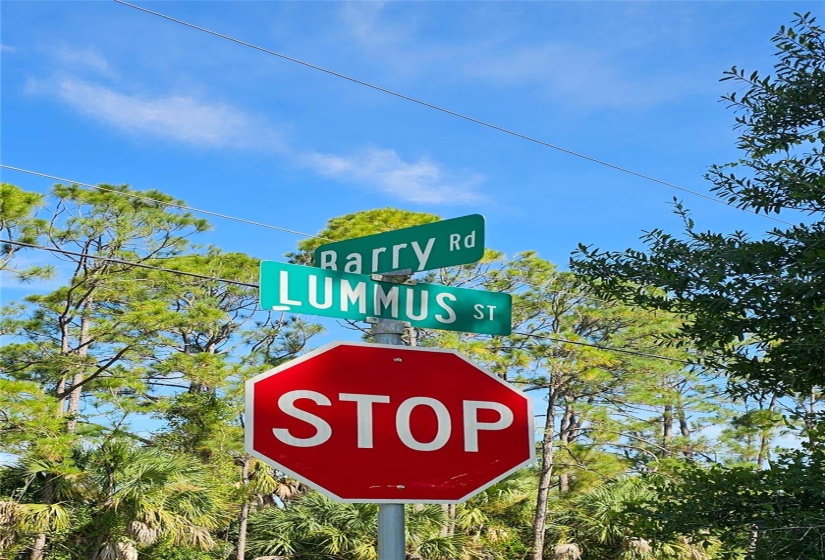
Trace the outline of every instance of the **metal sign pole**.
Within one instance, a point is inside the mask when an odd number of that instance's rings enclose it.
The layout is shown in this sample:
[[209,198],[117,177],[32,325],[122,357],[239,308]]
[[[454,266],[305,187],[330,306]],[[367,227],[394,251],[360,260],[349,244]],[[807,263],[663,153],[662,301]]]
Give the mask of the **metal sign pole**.
[[404,504],[379,504],[378,521],[378,560],[405,560],[405,525]]
[[[405,546],[405,515],[404,504],[385,503],[379,504],[378,521],[378,560],[405,560],[406,555]],[[402,335],[405,331],[406,322],[380,318],[373,325],[371,330],[376,344],[403,345]],[[406,275],[385,275],[393,277],[395,281],[402,281],[406,280]]]

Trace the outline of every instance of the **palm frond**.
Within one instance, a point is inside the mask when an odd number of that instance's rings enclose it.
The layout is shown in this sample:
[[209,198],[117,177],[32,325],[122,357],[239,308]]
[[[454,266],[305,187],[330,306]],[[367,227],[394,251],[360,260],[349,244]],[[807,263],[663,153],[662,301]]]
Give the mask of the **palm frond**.
[[25,503],[18,504],[16,513],[18,526],[25,531],[35,533],[65,530],[70,526],[71,519],[68,510],[61,504],[50,504]]

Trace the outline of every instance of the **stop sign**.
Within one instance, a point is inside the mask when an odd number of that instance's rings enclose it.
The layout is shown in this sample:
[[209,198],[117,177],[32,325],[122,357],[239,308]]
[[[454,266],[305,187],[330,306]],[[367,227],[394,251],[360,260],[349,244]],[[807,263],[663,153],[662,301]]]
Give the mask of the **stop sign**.
[[451,350],[335,342],[255,377],[246,382],[246,419],[245,436],[247,452],[339,501],[378,503],[459,503],[534,460],[533,424],[529,399],[504,381]]

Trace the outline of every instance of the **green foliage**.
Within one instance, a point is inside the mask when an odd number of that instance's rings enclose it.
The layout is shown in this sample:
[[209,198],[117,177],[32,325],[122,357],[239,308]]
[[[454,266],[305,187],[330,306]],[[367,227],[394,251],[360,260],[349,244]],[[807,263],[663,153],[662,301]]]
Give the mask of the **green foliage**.
[[[696,464],[679,464],[649,477],[654,492],[638,499],[634,507],[637,528],[654,535],[665,536],[677,533],[688,535],[696,542],[721,542],[725,558],[739,558],[747,551],[754,560],[781,558],[815,559],[825,556],[825,462],[821,449],[810,454],[799,451],[785,454],[771,464],[770,469],[760,470],[752,466],[717,466],[706,467]],[[664,504],[657,496],[669,496]]]
[[744,93],[732,93],[723,97],[737,112],[736,127],[743,130],[737,145],[748,157],[737,162],[751,172],[750,178],[743,178],[724,172],[738,164],[712,166],[710,176],[715,181],[714,190],[729,202],[743,208],[776,213],[788,208],[820,213],[825,207],[825,177],[822,172],[823,155],[822,148],[825,138],[823,127],[822,95],[825,90],[825,34],[812,14],[797,14],[793,25],[781,27],[772,40],[777,49],[776,56],[778,60],[774,67],[775,76],[763,76],[756,72],[749,73],[734,66],[722,79],[747,88]]
[[195,549],[190,547],[171,544],[165,544],[155,545],[141,551],[140,556],[141,560],[225,560],[231,552],[231,546],[227,543],[217,543],[213,549],[207,551]]
[[453,507],[454,520],[448,520],[448,526],[454,525],[452,532],[465,535],[473,544],[474,556],[486,560],[507,560],[524,556],[529,549],[531,538],[529,529],[534,509],[536,486],[536,478],[530,470],[526,469],[517,472],[483,491],[466,502]]
[[384,208],[357,212],[330,219],[324,228],[314,237],[308,238],[298,243],[299,252],[288,254],[291,262],[302,264],[311,264],[314,250],[325,243],[359,237],[435,222],[442,219],[434,214],[401,210],[390,208]]
[[[626,305],[592,298],[583,282],[571,273],[558,271],[552,264],[529,251],[508,258],[498,253],[481,263],[428,274],[434,281],[513,294],[513,335],[506,337],[484,337],[455,333],[422,333],[418,339],[425,345],[456,348],[471,359],[532,393],[537,403],[542,433],[539,447],[538,486],[534,492],[528,517],[498,533],[492,530],[489,535],[506,535],[498,541],[487,539],[484,551],[494,557],[503,550],[522,555],[532,548],[533,558],[541,558],[546,503],[584,492],[606,480],[674,453],[689,457],[706,450],[708,444],[694,434],[710,423],[717,406],[711,377],[683,368],[688,353],[683,349],[663,346],[664,338],[677,332],[681,321],[669,313],[652,313]],[[630,348],[641,354],[617,353],[609,347]],[[672,358],[669,362],[643,355],[647,353]],[[532,527],[519,536],[512,526]],[[678,424],[677,435],[671,433]]]
[[88,497],[94,505],[93,514],[94,521],[87,531],[102,541],[102,547],[128,538],[143,546],[165,541],[175,545],[207,550],[215,545],[209,530],[219,527],[228,520],[226,496],[227,489],[200,464],[189,457],[171,454],[117,442],[109,442],[83,457],[81,463],[88,474]]
[[[3,308],[0,332],[13,337],[0,350],[0,440],[3,450],[19,454],[18,464],[2,471],[15,480],[0,495],[9,497],[7,510],[15,515],[13,524],[0,537],[5,552],[38,545],[49,556],[85,560],[134,554],[170,555],[184,550],[203,551],[216,548],[214,532],[227,526],[248,496],[240,487],[242,379],[269,363],[299,352],[319,329],[310,323],[258,313],[256,289],[221,282],[172,275],[94,257],[106,257],[253,283],[257,276],[257,260],[242,254],[192,246],[188,238],[207,229],[207,223],[175,209],[179,202],[158,191],[143,192],[135,199],[127,187],[105,186],[105,192],[58,184],[54,190],[52,218],[38,221],[30,215],[43,197],[4,187],[3,226],[10,237],[41,225],[53,247],[90,255],[70,257],[68,285]],[[162,418],[168,428],[149,435],[131,432],[151,415]],[[134,447],[134,441],[152,444],[153,448]]]
[[[809,15],[800,15],[792,27],[783,27],[773,40],[779,51],[773,78],[733,68],[723,78],[747,88],[744,93],[725,97],[738,114],[735,121],[740,131],[739,146],[748,156],[732,164],[712,167],[708,177],[718,195],[744,209],[774,213],[791,208],[812,214],[814,222],[768,232],[764,239],[750,239],[744,232],[725,234],[698,231],[685,209],[677,203],[676,210],[686,223],[683,239],[655,229],[643,237],[648,251],[607,252],[581,246],[571,266],[592,281],[595,290],[604,297],[615,297],[649,308],[675,312],[688,318],[680,332],[704,352],[701,360],[708,366],[724,369],[732,379],[744,379],[761,389],[803,393],[825,384],[825,345],[820,344],[825,333],[825,279],[825,224],[820,216],[825,206],[825,139],[821,101],[825,96],[825,45],[822,40],[823,31]],[[652,292],[650,286],[659,287],[663,292]]]
[[[85,420],[80,404],[91,400],[102,405],[118,400],[120,410],[128,414],[134,405],[121,397],[124,393],[143,394],[145,390],[139,363],[153,350],[156,332],[163,324],[162,306],[152,295],[152,286],[133,277],[134,267],[87,256],[72,256],[70,277],[67,285],[47,294],[28,296],[25,303],[3,318],[2,331],[15,337],[0,350],[0,362],[6,379],[37,384],[43,399],[55,398],[54,408],[41,418],[45,426],[61,415],[69,433],[74,433]],[[169,209],[177,200],[154,191],[142,193],[138,200],[124,195],[130,192],[127,187],[111,187],[111,192],[84,190],[76,186],[57,185],[54,190],[57,200],[52,219],[48,221],[47,238],[55,247],[95,256],[135,261],[173,256],[188,247],[188,236],[206,229],[205,221]]]
[[[374,560],[377,556],[377,524],[378,506],[374,504],[339,504],[313,491],[302,497],[288,508],[273,507],[261,511],[250,519],[250,552],[259,555],[284,555],[298,560],[313,558],[350,558],[354,560]],[[467,557],[470,553],[470,540],[459,534],[446,534],[442,529],[446,522],[444,509],[436,504],[406,507],[407,548],[409,554],[427,560],[443,560]]]
[[0,444],[6,452],[21,452],[30,448],[39,441],[47,441],[59,435],[63,429],[63,422],[55,413],[59,408],[58,401],[53,396],[43,393],[40,384],[34,381],[0,378],[0,409],[3,413],[0,417]]
[[[30,244],[36,244],[40,236],[46,228],[46,220],[34,218],[34,213],[43,203],[43,196],[36,193],[24,191],[13,185],[6,183],[0,183],[0,236],[12,241]],[[31,269],[24,271],[18,269],[12,265],[12,257],[21,247],[8,243],[2,243],[0,247],[0,270],[13,270],[23,279],[29,280],[36,276],[44,276],[51,271],[44,268]]]
[[321,553],[324,557],[349,556],[359,560],[375,559],[377,516],[377,506],[373,504],[338,504],[317,493],[310,493],[288,508],[270,508],[262,511],[250,520],[250,551],[258,555],[268,554],[293,556],[300,559]]
[[227,489],[200,464],[190,458],[136,446],[127,442],[111,440],[93,449],[75,449],[68,455],[52,460],[30,454],[0,472],[0,492],[10,497],[0,501],[0,509],[6,521],[0,539],[8,543],[28,543],[37,534],[47,532],[52,540],[51,548],[69,553],[74,560],[89,560],[122,543],[135,543],[140,547],[164,542],[200,549],[211,549],[215,542],[210,532],[227,521]]
[[[745,89],[724,97],[737,114],[738,146],[746,156],[734,163],[712,166],[707,176],[718,196],[743,209],[767,213],[795,210],[809,213],[809,223],[768,231],[762,239],[752,239],[741,231],[728,234],[699,231],[681,203],[675,206],[686,228],[680,238],[656,229],[645,235],[646,251],[607,252],[582,246],[572,261],[573,268],[588,279],[597,294],[653,309],[669,311],[686,318],[676,334],[702,351],[691,359],[727,374],[739,410],[726,412],[730,425],[722,434],[734,458],[769,466],[762,470],[751,464],[705,466],[693,462],[665,469],[650,478],[654,494],[641,497],[637,504],[638,530],[665,540],[677,535],[689,535],[694,542],[717,543],[720,557],[757,559],[780,558],[811,559],[824,557],[825,471],[823,467],[822,387],[825,383],[825,289],[823,267],[825,260],[825,138],[822,102],[825,97],[825,32],[809,14],[798,15],[792,26],[780,28],[773,40],[778,52],[773,77],[733,68],[722,78]],[[802,448],[769,461],[768,441],[782,429],[798,428],[804,437]]]
[[[170,398],[165,409],[165,415],[168,425],[157,438],[159,443],[194,455],[207,462],[221,451],[222,441],[225,437],[220,435],[232,426],[237,427],[237,410],[229,400],[221,397],[213,392],[185,392]],[[240,435],[235,433],[236,438]]]
[[701,543],[684,535],[669,533],[661,538],[649,531],[647,527],[637,523],[631,512],[639,503],[660,501],[665,494],[658,493],[647,481],[636,477],[626,477],[600,485],[594,486],[567,500],[558,501],[552,505],[550,514],[549,535],[556,546],[573,543],[582,554],[583,558],[619,560],[708,560],[719,558],[719,542],[704,535]]
[[[74,257],[68,285],[5,308],[0,331],[15,336],[0,352],[0,443],[20,457],[15,467],[0,470],[0,509],[15,518],[0,534],[0,546],[15,553],[44,540],[47,557],[74,560],[130,556],[161,560],[207,560],[239,555],[247,512],[251,517],[248,554],[280,554],[303,558],[375,558],[376,506],[334,503],[244,453],[242,442],[243,381],[304,351],[320,327],[297,318],[259,311],[255,288],[115,264],[88,257]],[[541,466],[516,473],[460,505],[407,507],[408,552],[420,558],[506,560],[527,556],[535,545],[536,497],[543,495],[556,519],[550,530],[577,534],[582,547],[608,558],[645,552],[626,543],[635,538],[611,511],[590,524],[570,508],[593,513],[603,506],[592,489],[634,467],[649,468],[670,456],[696,457],[708,445],[695,435],[717,413],[718,395],[708,388],[713,381],[681,366],[691,349],[662,347],[663,338],[679,339],[681,322],[668,313],[648,313],[628,305],[593,299],[580,280],[529,251],[510,257],[489,249],[481,262],[422,274],[427,281],[513,293],[515,335],[505,337],[409,330],[409,337],[418,343],[458,349],[476,362],[547,401],[542,428]],[[169,207],[173,199],[152,191],[141,201],[124,201],[125,186],[106,194],[60,185],[49,242],[83,252],[254,284],[259,263],[247,255],[191,245],[191,238],[207,225]],[[339,239],[432,222],[437,216],[383,208],[331,220],[322,237]],[[740,418],[739,429],[762,435],[776,432],[775,415],[757,410]],[[672,362],[610,351],[611,345],[672,357]],[[304,263],[320,239],[302,242],[294,259]],[[149,417],[163,424],[152,432],[134,431]],[[611,537],[599,540],[596,528],[612,531]],[[662,540],[675,551],[681,540]],[[658,547],[663,559],[679,557]],[[684,428],[679,435],[668,434],[676,424]]]

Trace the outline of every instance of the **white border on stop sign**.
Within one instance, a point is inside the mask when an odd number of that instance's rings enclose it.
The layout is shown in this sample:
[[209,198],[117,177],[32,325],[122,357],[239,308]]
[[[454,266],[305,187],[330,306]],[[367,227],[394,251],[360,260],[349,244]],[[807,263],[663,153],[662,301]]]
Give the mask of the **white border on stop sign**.
[[[531,398],[524,392],[473,362],[456,350],[450,349],[377,344],[361,342],[334,341],[278,366],[246,380],[245,385],[244,438],[246,453],[290,476],[330,498],[341,503],[389,503],[430,504],[456,504],[464,502],[517,471],[533,463],[536,457],[535,429]],[[253,449],[254,417],[251,413],[254,399],[254,384],[339,346],[356,346],[370,348],[384,348],[396,351],[419,351],[423,352],[453,354],[509,389],[518,393],[524,397],[527,404],[528,438],[529,458],[464,496],[454,500],[403,499],[355,499],[343,498]]]

